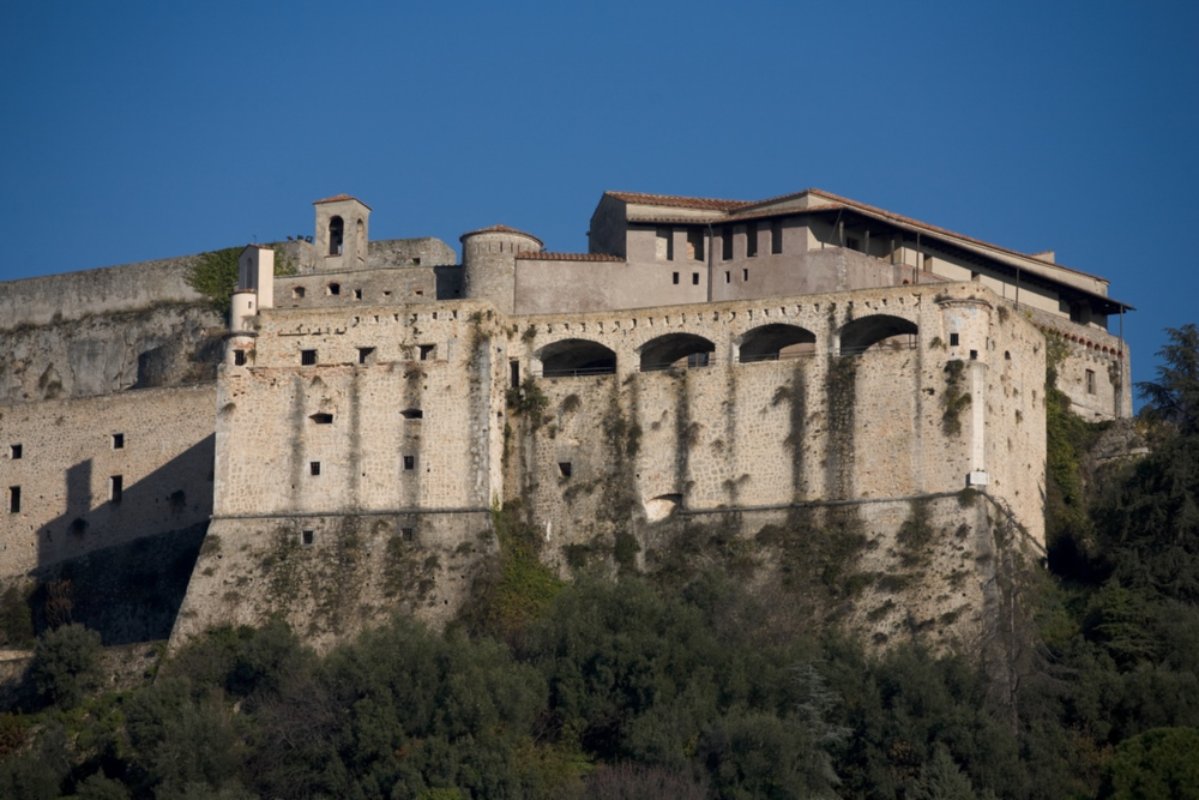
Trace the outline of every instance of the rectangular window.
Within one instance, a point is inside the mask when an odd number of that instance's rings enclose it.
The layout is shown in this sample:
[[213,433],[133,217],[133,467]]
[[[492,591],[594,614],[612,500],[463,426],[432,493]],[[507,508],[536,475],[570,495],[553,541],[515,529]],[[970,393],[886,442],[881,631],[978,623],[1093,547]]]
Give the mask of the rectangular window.
[[1095,371],[1088,369],[1085,372],[1085,378],[1086,392],[1089,394],[1096,394]]
[[748,281],[749,277],[749,272],[748,268],[744,269],[743,270],[743,281]]
[[312,530],[303,530],[301,533],[301,542],[302,546],[310,546],[314,544],[315,536],[315,532]]
[[724,275],[726,284],[732,283],[731,282],[731,271],[725,271]]
[[727,225],[722,228],[721,238],[722,236],[722,258],[725,260],[731,260],[733,257],[733,226]]
[[113,433],[111,439],[113,450],[120,449],[124,449],[125,443],[125,437],[123,433]]
[[411,455],[403,455],[403,469],[406,471],[411,471],[415,469],[415,456]]
[[510,359],[510,384],[511,388],[519,388],[521,380],[520,379],[520,368],[519,361],[515,359]]
[[401,527],[400,532],[402,540],[406,542],[412,542],[414,539],[414,529],[411,527]]
[[358,364],[367,364],[374,363],[374,359],[375,347],[360,347],[358,350]]
[[109,499],[112,504],[118,504],[122,501],[123,495],[123,476],[119,475],[112,475],[109,480]]
[[746,251],[747,257],[756,257],[758,253],[758,229],[757,225],[752,223],[746,226]]
[[317,351],[314,349],[301,350],[301,365],[308,366],[315,365],[317,362]]
[[771,239],[771,254],[780,254],[783,252],[782,231],[782,225],[780,220],[771,221],[771,227],[770,231]]
[[699,285],[700,281],[700,273],[696,272],[692,272],[692,285]]
[[928,254],[924,254],[922,258],[923,270],[926,271],[931,271],[932,267],[932,256]]
[[363,296],[362,289],[358,288],[353,290],[353,296],[355,300],[361,300]]
[[680,282],[680,272],[672,272],[672,283],[677,286]]
[[21,509],[21,486],[11,486],[9,489],[9,503],[10,513],[19,513]]
[[573,467],[571,462],[558,462],[558,466],[561,478],[571,478],[573,471]]
[[23,454],[23,446],[20,444],[14,444],[10,446],[10,455],[13,460],[18,460],[22,458]]
[[692,260],[704,261],[704,238],[703,229],[691,229],[687,231],[687,244],[689,254]]
[[431,360],[435,358],[436,350],[436,345],[432,344],[424,344],[419,346],[419,359],[423,361],[426,360]]
[[243,366],[247,363],[246,351],[238,349],[234,351],[234,362],[236,366]]
[[310,473],[311,476],[319,476],[321,473],[321,463],[318,461],[313,461],[309,463]]
[[959,342],[959,333],[950,333],[950,346],[958,346]]
[[673,247],[673,230],[669,228],[658,228],[656,231],[656,246],[655,253],[657,260],[673,260],[674,256]]

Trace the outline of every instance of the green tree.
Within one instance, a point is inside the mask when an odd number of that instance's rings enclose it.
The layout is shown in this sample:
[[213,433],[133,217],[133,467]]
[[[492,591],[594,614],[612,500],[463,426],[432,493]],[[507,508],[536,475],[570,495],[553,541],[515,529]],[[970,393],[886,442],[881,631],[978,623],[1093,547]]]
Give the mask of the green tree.
[[98,686],[100,679],[101,638],[99,634],[78,624],[70,624],[46,632],[37,642],[30,668],[30,676],[37,692],[44,701],[65,708],[71,708],[79,704],[87,693]]
[[1118,746],[1107,771],[1101,798],[1113,800],[1196,800],[1199,796],[1199,728],[1165,728],[1151,730],[1127,740]]

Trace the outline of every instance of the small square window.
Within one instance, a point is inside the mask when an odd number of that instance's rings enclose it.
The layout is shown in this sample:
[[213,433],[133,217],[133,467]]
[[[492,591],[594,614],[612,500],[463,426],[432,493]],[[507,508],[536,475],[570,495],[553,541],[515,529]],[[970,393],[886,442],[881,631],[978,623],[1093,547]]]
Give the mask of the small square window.
[[123,476],[119,475],[112,475],[109,480],[109,499],[112,504],[119,504],[123,498]]
[[406,471],[411,471],[415,469],[415,456],[411,455],[403,455],[403,469]]
[[363,292],[361,288],[357,288],[353,290],[353,296],[355,300],[361,300],[363,296]]
[[970,350],[970,359],[973,360],[977,360],[978,355],[978,351],[974,349]]
[[315,532],[312,530],[303,530],[301,533],[301,542],[302,546],[310,546],[314,544],[315,536]]
[[358,350],[358,364],[369,364],[374,363],[374,359],[375,347],[360,347]]
[[571,462],[558,462],[558,466],[561,478],[571,478],[573,471],[573,467]]
[[317,362],[317,351],[314,349],[301,350],[301,365],[308,366],[315,365]]
[[114,433],[112,436],[112,449],[124,449],[125,445],[125,435],[122,433]]
[[959,346],[959,333],[951,333],[949,339],[950,337],[950,346]]
[[339,283],[329,283],[326,288],[327,294],[331,296],[340,296],[340,288],[341,288]]
[[311,476],[319,476],[321,473],[321,463],[318,461],[313,461],[309,463],[310,473]]
[[426,360],[431,360],[435,358],[436,354],[436,345],[430,344],[426,344],[422,345],[419,345],[419,359],[423,361]]
[[19,513],[21,509],[21,486],[11,486],[9,489],[9,505],[10,513]]
[[692,272],[692,285],[699,285],[700,281],[700,273],[696,272]]
[[414,528],[410,527],[401,527],[400,532],[402,540],[406,542],[413,542],[415,533]]
[[297,286],[292,288],[292,299],[302,299],[305,297],[306,291],[304,287]]
[[10,446],[10,455],[13,460],[18,460],[22,458],[23,454],[23,448],[22,444],[14,444]]

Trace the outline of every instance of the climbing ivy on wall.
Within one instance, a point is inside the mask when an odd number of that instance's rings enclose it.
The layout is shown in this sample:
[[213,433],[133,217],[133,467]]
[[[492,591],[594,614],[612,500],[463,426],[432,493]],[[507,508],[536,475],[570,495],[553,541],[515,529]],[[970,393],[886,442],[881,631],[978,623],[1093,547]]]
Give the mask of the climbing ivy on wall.
[[[225,314],[229,311],[232,293],[236,290],[238,281],[238,259],[244,247],[232,247],[201,254],[187,279],[188,284],[207,299],[216,312]],[[283,276],[296,274],[296,265],[281,252],[276,252],[274,275]]]

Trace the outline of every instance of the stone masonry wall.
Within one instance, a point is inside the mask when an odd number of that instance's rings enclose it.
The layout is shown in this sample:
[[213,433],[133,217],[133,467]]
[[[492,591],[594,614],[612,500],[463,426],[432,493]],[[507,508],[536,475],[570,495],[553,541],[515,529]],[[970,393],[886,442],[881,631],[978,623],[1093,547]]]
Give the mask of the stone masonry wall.
[[[0,510],[0,576],[11,576],[121,543],[206,522],[212,510],[213,415],[216,407],[214,386],[127,392],[102,397],[0,406],[0,482],[6,503]],[[121,476],[121,498],[112,502],[112,476]],[[11,511],[12,488],[20,487],[20,511]],[[14,447],[19,447],[19,458],[14,458]]]

